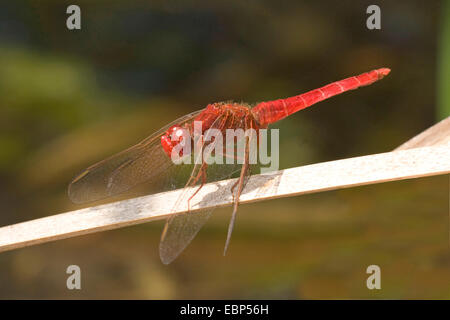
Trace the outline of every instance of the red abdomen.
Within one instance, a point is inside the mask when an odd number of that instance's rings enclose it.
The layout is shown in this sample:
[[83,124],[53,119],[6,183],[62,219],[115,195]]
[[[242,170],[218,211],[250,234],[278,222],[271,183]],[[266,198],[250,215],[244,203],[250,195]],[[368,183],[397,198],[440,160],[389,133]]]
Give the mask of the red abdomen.
[[389,73],[391,69],[385,68],[381,68],[372,71],[338,81],[300,95],[284,99],[280,99],[272,101],[259,103],[252,109],[252,113],[261,125],[267,125],[280,120],[298,111],[308,107],[316,103],[347,91],[371,84],[381,79]]

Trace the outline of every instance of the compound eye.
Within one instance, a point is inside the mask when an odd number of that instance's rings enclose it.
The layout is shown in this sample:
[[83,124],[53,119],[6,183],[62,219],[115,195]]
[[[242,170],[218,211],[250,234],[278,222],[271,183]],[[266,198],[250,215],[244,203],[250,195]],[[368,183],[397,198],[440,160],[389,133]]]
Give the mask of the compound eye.
[[165,135],[169,137],[171,137],[180,136],[181,134],[177,132],[181,130],[182,132],[182,127],[177,124],[172,126],[166,131]]
[[184,136],[184,130],[180,127],[178,127],[173,129],[172,138],[172,140],[179,141],[181,141]]
[[[171,158],[172,151],[175,147],[179,145],[184,147],[187,140],[188,142],[190,138],[188,130],[184,128],[179,125],[174,125],[167,130],[165,134],[161,138],[161,143],[164,150],[167,155]],[[179,157],[183,156],[184,152],[183,150],[179,150]],[[186,140],[185,138],[186,135]]]
[[161,138],[161,144],[166,154],[170,157],[173,147],[172,140],[171,142],[167,135],[163,135]]

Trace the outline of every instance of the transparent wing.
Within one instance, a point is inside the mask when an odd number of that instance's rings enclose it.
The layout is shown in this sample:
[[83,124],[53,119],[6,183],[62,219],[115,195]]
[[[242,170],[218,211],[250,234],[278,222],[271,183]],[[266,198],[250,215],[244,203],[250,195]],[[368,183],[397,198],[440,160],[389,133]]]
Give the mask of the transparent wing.
[[191,121],[202,111],[200,110],[177,119],[153,134],[141,142],[88,168],[76,177],[70,184],[68,190],[68,194],[71,200],[75,203],[82,203],[95,201],[99,200],[122,193],[141,183],[154,179],[158,179],[174,165],[170,158],[166,155],[160,144],[160,138],[169,127],[176,124],[182,125],[187,122]]
[[[167,221],[162,234],[159,248],[161,261],[165,264],[171,263],[189,244],[210,217],[214,209],[209,209],[193,213],[191,212],[172,216]],[[236,163],[230,164],[213,164],[208,166],[207,173],[207,182],[215,181],[236,176],[240,173],[241,165]],[[221,130],[226,124],[222,117],[217,118],[215,122],[211,127]],[[176,208],[181,201],[188,201],[191,194],[186,191],[181,194],[174,207]],[[195,175],[199,165],[194,169],[192,175]]]
[[[162,233],[159,249],[161,261],[165,264],[171,263],[189,244],[195,237],[199,231],[207,221],[213,212],[215,208],[198,211],[193,213],[191,212],[174,215],[167,219],[165,226]],[[236,164],[230,165],[224,164],[222,165],[213,165],[208,168],[208,177],[207,182],[225,179],[232,177],[239,174],[241,166]],[[196,188],[187,188],[180,196],[177,200],[173,208],[176,209],[180,203],[189,201],[188,200],[194,191],[195,192]],[[193,200],[195,203],[195,196]]]

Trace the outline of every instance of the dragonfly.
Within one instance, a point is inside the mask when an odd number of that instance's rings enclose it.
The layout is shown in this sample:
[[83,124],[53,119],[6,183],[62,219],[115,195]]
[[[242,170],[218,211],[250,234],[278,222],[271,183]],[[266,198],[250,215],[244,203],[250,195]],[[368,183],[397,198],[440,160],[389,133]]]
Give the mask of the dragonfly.
[[[390,68],[380,68],[341,80],[293,97],[258,103],[252,106],[244,103],[228,102],[220,102],[209,104],[204,108],[175,120],[139,143],[123,151],[89,167],[74,178],[68,189],[69,198],[75,203],[87,203],[115,196],[125,192],[138,185],[145,183],[156,186],[156,190],[168,190],[179,188],[193,191],[187,195],[184,191],[177,202],[186,201],[191,202],[206,183],[232,177],[237,178],[230,191],[233,197],[233,208],[224,249],[224,256],[229,245],[236,218],[240,197],[251,173],[253,166],[250,162],[250,154],[251,136],[245,136],[240,154],[231,154],[227,151],[222,153],[227,157],[239,158],[241,163],[211,164],[202,152],[197,157],[193,152],[180,147],[185,146],[190,142],[199,145],[201,152],[210,147],[215,146],[216,141],[207,135],[213,129],[224,134],[229,129],[251,129],[257,132],[266,128],[270,125],[319,102],[350,90],[369,85],[381,79],[390,73]],[[159,248],[161,261],[165,264],[171,263],[187,246],[210,217],[212,209],[172,215],[167,219],[161,237]],[[195,157],[194,161],[181,163],[174,161],[173,155],[178,155],[178,160],[188,157]],[[201,123],[200,129],[195,129],[195,123]]]

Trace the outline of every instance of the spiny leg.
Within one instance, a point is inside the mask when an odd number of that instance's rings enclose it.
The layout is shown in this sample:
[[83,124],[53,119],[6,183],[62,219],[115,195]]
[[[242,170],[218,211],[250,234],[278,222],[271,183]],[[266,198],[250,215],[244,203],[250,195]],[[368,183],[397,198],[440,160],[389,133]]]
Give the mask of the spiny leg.
[[[189,180],[187,185],[192,186],[196,184],[201,177],[202,181],[199,187],[194,193],[188,200],[188,211],[190,211],[190,202],[193,197],[197,194],[206,182],[207,176],[207,169],[208,165],[203,157],[204,147],[204,134],[202,137],[201,153],[202,159],[202,163],[198,173],[195,179],[193,175],[192,174]],[[227,111],[217,126],[218,130],[222,130],[231,114]],[[206,131],[207,136],[208,135],[208,131]],[[211,143],[215,143],[212,140]],[[208,137],[207,140],[209,140]]]
[[[251,170],[251,169],[248,163],[247,166],[247,171],[245,175],[244,176],[244,187],[249,177]],[[235,197],[234,190],[239,183],[241,181],[238,179],[233,185],[230,190],[231,190],[232,195],[233,199],[233,203],[234,203]]]
[[[234,201],[232,216],[229,224],[227,236],[223,254],[226,255],[227,248],[228,248],[233,230],[237,212],[239,201],[239,199],[245,185],[245,178],[247,173],[249,169],[249,146],[250,144],[249,137],[246,137],[245,153],[244,162],[241,171],[240,176],[238,180],[232,188],[233,201]],[[234,195],[234,190],[237,184],[238,188],[236,191],[236,195]]]
[[203,167],[207,165],[203,158],[203,150],[204,136],[203,134],[198,142],[200,145],[201,151],[198,157],[201,157],[201,161],[200,167],[196,174],[196,169],[197,169],[199,165],[197,162],[198,158],[194,158],[194,164],[195,162],[194,168],[191,173],[189,178],[184,188],[188,187],[195,186],[195,185],[201,177],[202,179],[202,183],[198,189],[195,192],[188,200],[188,213],[190,210],[190,201],[199,191],[204,184],[204,181],[206,181],[206,168]]
[[[232,198],[233,196],[233,203],[235,199],[235,197],[234,190],[239,183],[241,181],[238,179],[233,185],[231,188]],[[246,156],[247,156],[247,170],[250,171],[249,160],[249,152],[247,149],[248,145],[246,145],[246,151],[244,155],[244,161]],[[240,155],[234,154],[233,157],[237,161],[241,158]],[[246,115],[244,122],[246,123],[245,126],[247,130],[247,122],[248,118]],[[250,129],[253,129],[253,123],[251,119],[250,122],[250,126],[249,124]],[[249,138],[248,144],[250,144],[250,140]],[[244,183],[244,187],[246,182],[246,180]]]

